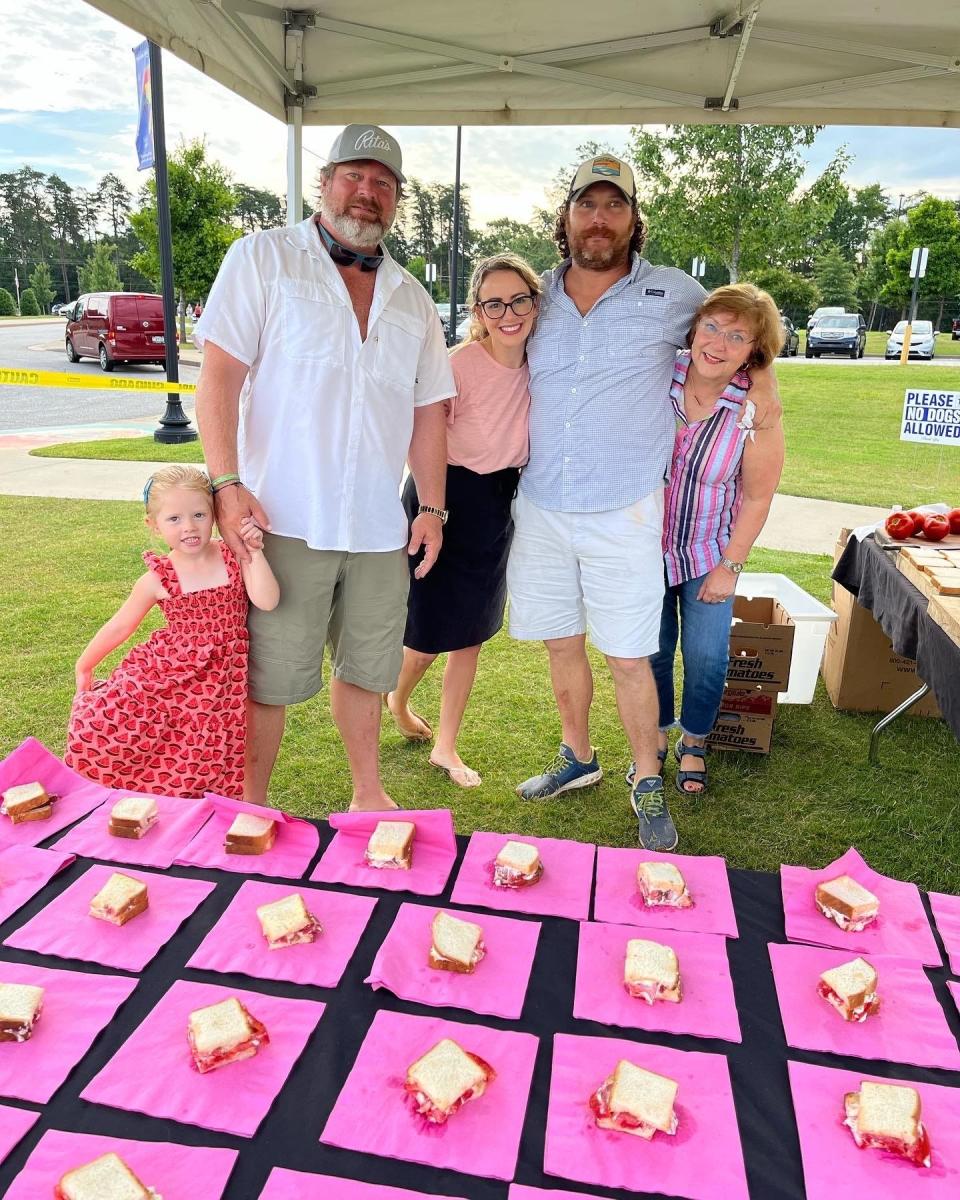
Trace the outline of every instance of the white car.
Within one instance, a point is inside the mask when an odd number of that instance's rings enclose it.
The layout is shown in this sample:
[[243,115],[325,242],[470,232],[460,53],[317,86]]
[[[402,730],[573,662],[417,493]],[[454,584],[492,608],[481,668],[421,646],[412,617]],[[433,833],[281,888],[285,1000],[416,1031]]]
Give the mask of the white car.
[[[929,360],[934,358],[937,333],[930,320],[918,320],[913,323],[908,356],[922,358]],[[890,334],[885,352],[885,358],[889,360],[901,358],[907,322],[899,321]]]

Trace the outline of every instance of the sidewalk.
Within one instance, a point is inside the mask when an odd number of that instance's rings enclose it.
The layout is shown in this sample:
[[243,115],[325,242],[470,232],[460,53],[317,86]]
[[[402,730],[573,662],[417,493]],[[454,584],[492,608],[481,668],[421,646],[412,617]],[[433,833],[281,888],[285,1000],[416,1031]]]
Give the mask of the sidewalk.
[[[65,442],[152,435],[157,421],[141,419],[133,421],[0,434],[0,494],[77,499],[140,501],[145,479],[162,464],[34,457],[28,452],[35,447]],[[888,514],[886,509],[781,495],[774,498],[770,517],[756,545],[764,548],[830,555],[833,551],[839,529],[876,522]]]

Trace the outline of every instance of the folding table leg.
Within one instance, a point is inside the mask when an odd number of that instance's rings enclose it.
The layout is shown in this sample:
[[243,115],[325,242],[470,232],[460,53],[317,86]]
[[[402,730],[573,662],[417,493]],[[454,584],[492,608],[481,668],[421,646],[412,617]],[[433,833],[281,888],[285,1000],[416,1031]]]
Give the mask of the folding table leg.
[[896,719],[929,693],[929,685],[923,683],[923,686],[880,720],[871,732],[869,747],[868,760],[872,765],[879,765],[878,749],[880,733]]

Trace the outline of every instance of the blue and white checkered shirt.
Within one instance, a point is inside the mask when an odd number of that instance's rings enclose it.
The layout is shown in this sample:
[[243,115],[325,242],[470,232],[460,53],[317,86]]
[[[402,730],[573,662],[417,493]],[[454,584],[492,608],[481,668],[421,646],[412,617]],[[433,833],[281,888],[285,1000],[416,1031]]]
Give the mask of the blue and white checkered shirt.
[[668,470],[676,430],[669,393],[676,350],[685,346],[691,319],[707,292],[680,269],[653,265],[635,254],[629,274],[615,283],[583,317],[565,291],[562,279],[570,261],[543,275],[544,293],[535,333],[528,344],[531,401],[529,462],[522,472],[520,487],[531,501],[544,509],[567,512],[599,512],[623,508],[662,486]]

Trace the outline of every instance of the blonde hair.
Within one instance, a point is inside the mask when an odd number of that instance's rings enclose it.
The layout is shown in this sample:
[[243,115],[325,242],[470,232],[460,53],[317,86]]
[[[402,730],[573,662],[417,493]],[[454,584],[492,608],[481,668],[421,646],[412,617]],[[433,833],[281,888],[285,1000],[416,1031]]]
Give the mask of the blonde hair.
[[149,478],[144,489],[144,500],[147,517],[153,517],[164,494],[176,488],[200,492],[206,496],[212,508],[212,491],[209,476],[197,467],[179,464],[175,464],[160,469]]
[[471,321],[466,337],[457,349],[462,348],[473,342],[480,341],[489,336],[485,327],[477,312],[479,290],[487,276],[496,271],[512,271],[522,278],[532,295],[539,300],[542,292],[541,280],[531,266],[521,257],[511,252],[504,252],[486,258],[477,263],[472,273],[468,291],[467,303],[470,309]]
[[723,312],[742,318],[753,327],[754,337],[750,354],[745,363],[747,367],[768,367],[780,353],[786,335],[781,315],[770,294],[750,283],[739,283],[716,288],[702,303],[693,317],[688,338],[688,345],[692,344],[693,335],[699,322],[706,316]]

